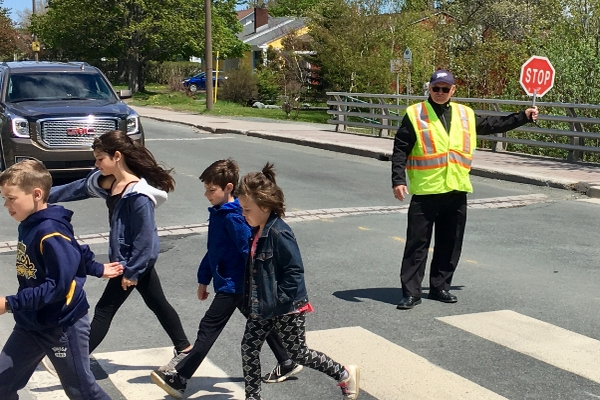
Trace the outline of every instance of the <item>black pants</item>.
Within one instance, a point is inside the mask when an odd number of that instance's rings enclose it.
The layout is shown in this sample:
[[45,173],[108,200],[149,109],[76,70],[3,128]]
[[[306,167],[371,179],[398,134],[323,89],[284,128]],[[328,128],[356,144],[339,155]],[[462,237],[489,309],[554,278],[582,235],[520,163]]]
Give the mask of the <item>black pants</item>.
[[159,277],[153,265],[141,275],[136,286],[130,287],[124,291],[121,285],[122,276],[110,279],[96,307],[91,326],[89,349],[92,353],[106,336],[110,327],[112,320],[120,307],[130,295],[134,288],[138,290],[147,306],[157,317],[161,325],[168,335],[177,351],[181,351],[190,346],[177,313],[167,300],[162,289]]
[[435,224],[435,239],[433,257],[430,269],[430,289],[449,290],[454,272],[458,264],[462,248],[466,219],[467,201],[465,192],[454,192],[430,195],[413,195],[408,213],[407,239],[402,264],[400,276],[404,297],[411,296],[421,297],[421,286],[424,276],[429,248],[433,230]]
[[[244,294],[217,293],[214,298],[204,316],[200,322],[195,343],[188,356],[183,359],[175,368],[180,375],[189,379],[193,375],[204,359],[236,309],[241,309]],[[277,332],[274,330],[269,333],[266,339],[278,362],[282,363],[290,358]]]

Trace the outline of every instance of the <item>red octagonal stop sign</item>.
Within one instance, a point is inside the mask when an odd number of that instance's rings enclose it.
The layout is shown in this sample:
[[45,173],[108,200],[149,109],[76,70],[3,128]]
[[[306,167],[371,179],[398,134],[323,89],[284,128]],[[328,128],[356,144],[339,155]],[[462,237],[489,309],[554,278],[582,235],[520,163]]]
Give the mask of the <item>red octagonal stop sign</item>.
[[535,95],[541,97],[549,91],[553,87],[555,72],[554,68],[547,57],[533,56],[522,65],[521,70],[520,83],[527,94],[531,96]]

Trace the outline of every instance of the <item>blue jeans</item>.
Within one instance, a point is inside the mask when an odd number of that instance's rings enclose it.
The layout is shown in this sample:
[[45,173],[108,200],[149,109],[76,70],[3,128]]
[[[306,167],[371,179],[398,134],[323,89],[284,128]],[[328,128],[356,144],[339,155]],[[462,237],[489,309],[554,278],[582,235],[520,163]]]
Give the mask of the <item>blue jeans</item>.
[[101,389],[90,369],[89,352],[88,346],[90,327],[89,316],[85,315],[73,325],[68,327],[58,327],[40,331],[31,331],[15,326],[0,355],[0,400],[18,400],[17,391],[24,388],[38,365],[44,356],[48,355],[54,366],[67,396],[74,400],[110,400],[109,396]]

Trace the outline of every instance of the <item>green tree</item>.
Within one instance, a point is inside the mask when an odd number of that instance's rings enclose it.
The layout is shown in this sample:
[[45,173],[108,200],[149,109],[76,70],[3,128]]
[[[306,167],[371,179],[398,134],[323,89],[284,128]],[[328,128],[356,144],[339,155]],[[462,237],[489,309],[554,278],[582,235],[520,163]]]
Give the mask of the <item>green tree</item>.
[[3,2],[4,1],[0,0],[0,57],[3,59],[12,59],[14,53],[18,52],[22,43],[20,36],[16,30],[10,17],[10,10],[2,6]]
[[[133,91],[144,90],[144,67],[147,62],[183,59],[193,56],[203,56],[204,48],[204,18],[198,18],[204,14],[204,1],[200,0],[49,0],[47,14],[32,17],[32,31],[40,37],[51,55],[58,58],[78,59],[91,61],[106,58],[126,60],[127,65],[129,86]],[[218,0],[213,3],[212,11],[213,31],[213,50],[230,57],[241,55],[245,47],[235,36],[242,28],[237,20],[235,12],[235,0]]]

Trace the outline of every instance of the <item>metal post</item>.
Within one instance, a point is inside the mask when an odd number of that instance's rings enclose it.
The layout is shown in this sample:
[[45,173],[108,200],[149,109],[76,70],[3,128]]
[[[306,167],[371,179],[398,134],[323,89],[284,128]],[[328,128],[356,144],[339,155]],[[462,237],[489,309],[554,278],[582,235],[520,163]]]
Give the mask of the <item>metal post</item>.
[[219,51],[217,51],[216,54],[215,65],[216,63],[215,70],[215,77],[214,96],[214,103],[218,102],[217,101],[218,87],[219,67]]
[[212,30],[211,7],[211,0],[205,0],[205,62],[206,82],[205,86],[206,108],[209,111],[213,109],[213,89],[212,74],[213,70],[212,61]]
[[410,96],[411,77],[410,67],[410,63],[408,67],[407,80],[407,85],[406,90],[407,98],[406,103],[407,101],[407,106],[409,106],[409,100],[408,96]]
[[[32,15],[36,15],[36,0],[32,0]],[[34,51],[35,61],[39,61],[39,58],[38,51]],[[35,34],[33,34],[32,37],[33,42],[36,42],[36,38],[37,39]]]
[[[400,99],[399,98],[399,72],[397,72],[396,75],[396,105],[399,106]],[[397,108],[396,111],[398,114],[399,116],[399,108]],[[400,126],[400,121],[398,121],[398,126]]]

